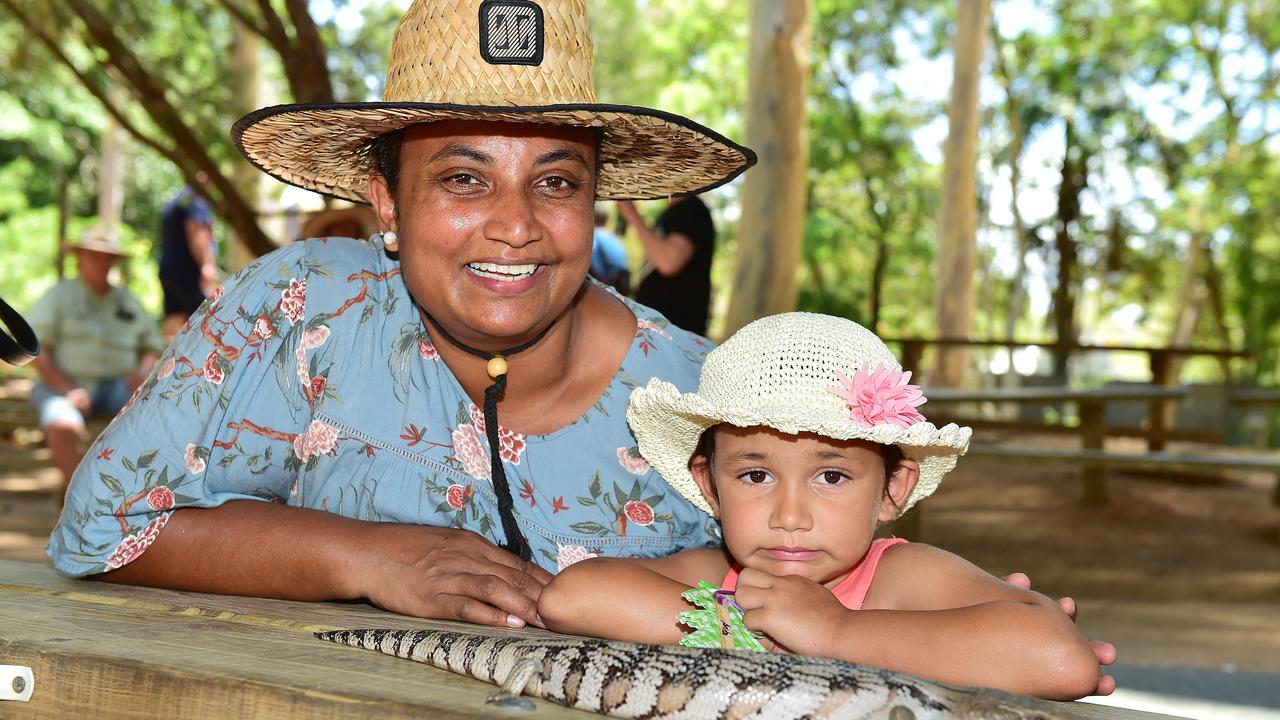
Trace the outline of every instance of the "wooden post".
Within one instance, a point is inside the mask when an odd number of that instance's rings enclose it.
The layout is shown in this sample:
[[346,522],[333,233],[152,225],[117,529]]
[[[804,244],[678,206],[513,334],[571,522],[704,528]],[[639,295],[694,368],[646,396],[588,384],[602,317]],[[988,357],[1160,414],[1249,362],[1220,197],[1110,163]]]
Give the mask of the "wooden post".
[[[1166,449],[1167,429],[1169,419],[1167,401],[1162,398],[1152,398],[1148,404],[1148,450],[1154,452]],[[1153,349],[1148,351],[1153,386],[1166,387],[1173,384],[1171,354],[1164,349]]]
[[69,202],[69,183],[66,175],[60,171],[58,178],[58,201],[57,250],[55,262],[55,269],[58,280],[63,280],[66,276],[67,236],[70,213]]
[[[1087,449],[1104,450],[1106,433],[1105,422],[1105,403],[1101,401],[1079,400],[1077,406],[1081,424],[1082,446]],[[1104,506],[1108,503],[1105,470],[1103,466],[1086,462],[1082,470],[1083,480],[1083,501],[1086,506]]]
[[[980,71],[989,10],[989,0],[959,0],[954,45],[954,75],[948,111],[949,133],[945,146],[941,205],[939,219],[935,305],[937,337],[968,337],[972,326],[974,279],[976,263],[976,197],[975,182],[978,129],[980,123],[979,106]],[[959,387],[965,378],[971,353],[967,348],[938,346],[935,353],[929,384],[939,387]]]
[[[98,225],[110,234],[113,239],[117,237],[124,199],[122,173],[128,139],[123,129],[112,117],[108,115],[102,138],[102,143],[98,165]],[[112,85],[108,90],[108,95],[115,106],[123,106],[127,100],[125,93],[118,85]]]
[[734,275],[734,286],[724,330],[727,335],[761,316],[794,310],[796,274],[802,247],[805,208],[808,135],[806,111],[809,71],[809,0],[753,0],[746,141],[759,154],[759,164],[747,173],[742,196],[742,213]]
[[[258,35],[238,21],[234,21],[231,45],[231,83],[234,101],[240,112],[247,113],[257,109],[259,103],[260,67],[259,57],[261,42]],[[235,185],[243,194],[249,204],[257,211],[261,206],[261,181],[265,176],[247,161],[239,160],[233,167],[232,178]],[[256,259],[257,254],[248,248],[243,238],[235,232],[228,232],[223,236],[228,238],[227,249],[223,258],[228,274],[236,272]]]
[[904,340],[901,342],[902,350],[901,362],[904,370],[913,373],[914,381],[919,384],[920,379],[919,374],[924,348],[924,342],[920,340]]
[[[112,240],[119,242],[119,231],[124,200],[124,191],[122,174],[128,139],[124,129],[112,117],[108,115],[102,138],[98,164],[98,227],[105,231]],[[131,265],[127,257],[117,264],[114,271],[119,273],[119,284],[129,286],[131,278]],[[127,101],[126,92],[118,85],[112,85],[108,90],[108,95],[115,106],[122,107]]]

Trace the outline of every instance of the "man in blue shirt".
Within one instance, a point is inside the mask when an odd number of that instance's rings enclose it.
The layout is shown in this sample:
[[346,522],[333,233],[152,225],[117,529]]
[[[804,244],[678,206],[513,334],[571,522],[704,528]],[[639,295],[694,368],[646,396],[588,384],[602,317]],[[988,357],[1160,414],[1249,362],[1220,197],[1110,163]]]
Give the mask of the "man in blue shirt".
[[[159,274],[164,296],[164,316],[163,329],[166,337],[172,338],[190,315],[194,312],[217,285],[218,279],[212,230],[213,216],[209,204],[188,184],[163,208],[161,235],[162,246],[159,267]],[[197,176],[197,182],[203,186],[207,176],[201,171]]]
[[594,237],[590,268],[590,274],[598,280],[614,287],[620,293],[627,296],[630,292],[630,272],[626,250],[620,238],[606,227],[608,216],[606,211],[597,205],[594,212]]

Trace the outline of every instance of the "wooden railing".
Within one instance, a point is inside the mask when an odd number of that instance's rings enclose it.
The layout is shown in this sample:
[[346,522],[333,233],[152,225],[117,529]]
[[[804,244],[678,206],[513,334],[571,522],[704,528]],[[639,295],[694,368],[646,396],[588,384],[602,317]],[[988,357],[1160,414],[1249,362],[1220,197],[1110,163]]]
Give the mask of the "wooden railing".
[[[1100,351],[1145,353],[1148,357],[1152,386],[1171,387],[1179,384],[1174,372],[1173,359],[1198,356],[1216,358],[1222,363],[1224,377],[1232,377],[1227,363],[1233,359],[1252,360],[1256,357],[1252,351],[1201,347],[1163,347],[1116,345],[1098,345],[1081,343],[1031,342],[1011,340],[974,340],[958,338],[940,338],[930,339],[914,337],[885,338],[886,342],[898,344],[901,349],[901,361],[904,368],[919,376],[924,351],[929,346],[1003,347],[1008,348],[1034,347],[1047,349],[1055,353],[1071,354]],[[1149,446],[1151,450],[1163,450],[1166,441],[1165,430],[1169,422],[1168,405],[1165,398],[1157,397],[1149,400]]]

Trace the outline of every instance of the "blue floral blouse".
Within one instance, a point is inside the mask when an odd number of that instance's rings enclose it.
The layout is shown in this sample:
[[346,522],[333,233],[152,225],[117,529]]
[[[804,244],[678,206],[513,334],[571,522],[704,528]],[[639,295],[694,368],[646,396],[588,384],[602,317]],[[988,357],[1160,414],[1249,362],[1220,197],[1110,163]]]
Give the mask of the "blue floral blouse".
[[[385,255],[380,236],[369,242],[332,238],[295,243],[270,254],[240,272],[196,311],[125,409],[99,437],[76,472],[47,550],[58,570],[71,575],[95,574],[125,565],[147,549],[177,507],[214,507],[230,500],[255,499],[324,510],[363,520],[448,526],[473,531],[496,543],[504,539],[491,480],[484,418],[435,351],[400,274],[400,264]],[[592,555],[655,557],[719,542],[716,523],[686,501],[639,457],[624,415],[630,390],[656,376],[692,391],[710,342],[668,324],[658,312],[623,299],[639,321],[634,342],[610,385],[590,410],[567,427],[546,435],[526,436],[500,427],[500,452],[516,503],[516,516],[538,563],[552,572]]]

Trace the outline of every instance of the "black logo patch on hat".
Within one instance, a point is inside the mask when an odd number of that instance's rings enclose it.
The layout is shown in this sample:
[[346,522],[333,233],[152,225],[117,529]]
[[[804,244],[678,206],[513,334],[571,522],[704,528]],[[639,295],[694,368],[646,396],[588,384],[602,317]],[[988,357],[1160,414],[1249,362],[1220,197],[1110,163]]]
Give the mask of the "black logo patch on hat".
[[538,65],[542,63],[544,48],[544,17],[541,8],[530,0],[484,0],[479,9],[479,35],[481,56],[491,64]]

